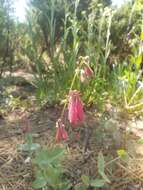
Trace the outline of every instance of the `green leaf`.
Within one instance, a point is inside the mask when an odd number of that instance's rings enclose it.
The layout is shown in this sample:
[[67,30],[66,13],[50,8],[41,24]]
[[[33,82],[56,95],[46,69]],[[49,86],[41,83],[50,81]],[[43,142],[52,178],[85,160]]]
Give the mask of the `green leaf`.
[[105,180],[99,179],[94,179],[96,180],[91,180],[90,185],[93,187],[103,187],[105,183]]
[[88,187],[90,183],[90,180],[88,176],[84,175],[81,176],[82,181],[86,187]]
[[63,155],[64,154],[64,150],[60,148],[57,147],[53,149],[47,149],[47,148],[40,151],[36,157],[33,162],[41,167],[41,166],[43,167],[47,166],[52,163],[53,165],[54,163],[58,164],[59,160]]
[[20,151],[26,151],[24,152],[34,151],[40,148],[40,145],[36,143],[31,143],[33,144],[21,144],[17,146],[17,149]]
[[62,190],[67,190],[71,188],[72,186],[72,185],[68,180],[64,182],[59,184],[59,189]]
[[78,184],[75,186],[75,190],[87,190],[87,188],[82,185],[84,184]]
[[98,166],[98,171],[101,176],[106,182],[110,183],[110,181],[106,175],[104,171],[105,165],[104,157],[101,151],[98,155],[98,164],[97,162]]
[[48,166],[47,170],[46,171],[47,180],[48,184],[54,188],[55,190],[56,188],[60,183],[61,181],[60,174],[61,176],[61,171],[51,166]]
[[138,69],[139,67],[142,62],[142,55],[139,55],[137,58],[136,63]]
[[44,166],[48,165],[48,150],[46,149],[42,149],[44,150],[41,150],[33,161],[34,163],[40,166]]
[[98,164],[97,162],[98,166],[98,172],[100,173],[104,173],[104,169],[105,165],[104,157],[101,151],[98,155]]
[[33,188],[37,189],[45,187],[47,185],[47,181],[46,180],[40,171],[39,173],[38,171],[36,178],[36,179],[32,184]]
[[105,173],[100,173],[101,177],[108,183],[110,183],[110,181]]
[[63,156],[65,152],[64,149],[57,147],[49,151],[49,159],[50,157],[49,162],[51,162],[55,161]]

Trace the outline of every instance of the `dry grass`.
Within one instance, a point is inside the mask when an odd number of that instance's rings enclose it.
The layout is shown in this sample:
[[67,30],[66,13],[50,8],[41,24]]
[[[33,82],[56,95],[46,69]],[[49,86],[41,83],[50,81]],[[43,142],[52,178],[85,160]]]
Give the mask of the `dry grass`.
[[[63,162],[64,166],[67,170],[66,174],[70,179],[74,187],[74,185],[80,182],[80,178],[82,174],[88,175],[93,177],[93,178],[97,176],[97,156],[100,150],[104,153],[105,159],[107,156],[106,173],[111,180],[111,184],[107,185],[104,189],[109,190],[140,190],[143,186],[143,158],[139,156],[139,158],[131,156],[127,163],[124,162],[119,159],[115,159],[117,156],[116,152],[119,147],[112,140],[108,142],[109,138],[112,138],[112,135],[108,137],[107,131],[106,130],[107,138],[104,142],[99,140],[100,138],[98,135],[103,132],[99,123],[94,121],[98,119],[94,119],[90,124],[90,135],[88,139],[88,144],[86,152],[84,148],[85,144],[85,131],[81,129],[81,137],[80,141],[69,140],[68,144],[66,144],[67,152],[66,156]],[[21,132],[17,133],[18,128],[19,126],[13,123],[4,125],[0,125],[6,128],[3,131],[1,128],[0,143],[0,189],[5,190],[31,190],[31,183],[33,180],[33,173],[32,165],[26,162],[27,155],[21,153],[17,151],[17,145],[24,142],[24,137],[22,131],[23,120],[19,120]],[[43,146],[54,146],[54,121],[58,116],[58,112],[56,109],[57,114],[53,115],[53,109],[49,110],[38,112],[29,116],[29,120],[31,125],[31,129],[33,133],[37,133],[39,135],[34,140],[39,143]],[[110,155],[112,158],[108,158]]]

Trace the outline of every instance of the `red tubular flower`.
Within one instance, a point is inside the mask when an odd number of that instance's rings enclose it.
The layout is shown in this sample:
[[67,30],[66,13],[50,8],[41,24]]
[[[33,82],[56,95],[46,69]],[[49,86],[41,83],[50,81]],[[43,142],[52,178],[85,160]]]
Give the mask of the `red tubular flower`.
[[59,142],[63,140],[66,141],[68,138],[68,134],[66,130],[65,131],[65,126],[62,122],[61,119],[59,119],[56,124],[57,129],[56,134],[56,141]]
[[86,65],[84,69],[84,70],[86,77],[92,77],[94,73],[90,66]]
[[78,91],[74,90],[75,91],[70,92],[69,98],[68,113],[68,118],[71,124],[76,124],[78,121],[83,122],[84,117],[83,104],[80,98],[80,95]]

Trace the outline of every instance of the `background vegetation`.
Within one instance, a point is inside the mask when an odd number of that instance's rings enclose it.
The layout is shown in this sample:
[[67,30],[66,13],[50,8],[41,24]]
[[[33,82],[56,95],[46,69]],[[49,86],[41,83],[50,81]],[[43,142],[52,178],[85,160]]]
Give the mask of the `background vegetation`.
[[27,12],[27,18],[26,22],[22,23],[17,22],[14,16],[14,10],[12,6],[12,0],[1,0],[0,3],[0,55],[0,75],[9,68],[11,72],[15,67],[24,68],[33,73],[35,80],[31,82],[36,88],[36,95],[38,102],[42,105],[60,103],[67,92],[75,71],[76,66],[81,56],[88,57],[88,61],[94,71],[93,79],[89,82],[88,87],[76,81],[75,87],[83,93],[84,102],[88,105],[93,104],[98,104],[101,108],[103,103],[108,97],[112,100],[119,100],[114,103],[122,103],[124,107],[134,109],[140,107],[140,99],[142,96],[142,66],[142,49],[143,31],[142,17],[143,5],[141,0],[127,2],[119,8],[113,7],[110,0],[87,0],[77,0],[73,1],[67,0],[30,0]]
[[[137,155],[143,155],[142,148],[139,149],[143,142],[142,123],[143,101],[143,0],[128,1],[120,7],[113,6],[111,0],[29,0],[27,9],[26,20],[22,23],[15,18],[15,11],[13,7],[14,0],[0,0],[0,132],[0,188],[5,190],[18,189],[66,190],[71,189],[78,190],[99,189],[137,189],[143,187],[143,158]],[[60,143],[59,148],[55,143]]]

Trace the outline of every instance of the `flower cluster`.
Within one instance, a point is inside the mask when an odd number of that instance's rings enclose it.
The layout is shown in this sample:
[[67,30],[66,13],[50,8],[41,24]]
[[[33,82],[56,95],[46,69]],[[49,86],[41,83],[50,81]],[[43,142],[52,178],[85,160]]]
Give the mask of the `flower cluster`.
[[[80,96],[80,92],[76,90],[72,90],[69,92],[68,101],[68,119],[70,123],[74,126],[78,126],[77,125],[79,122],[82,123],[84,122],[84,118],[83,103]],[[66,141],[68,138],[68,134],[65,128],[65,125],[63,124],[62,117],[57,121],[56,125],[57,129],[56,134],[56,141],[58,142],[62,141]],[[83,82],[92,77],[94,73],[89,64],[84,63],[83,66],[83,67],[80,71],[80,78],[81,82]],[[79,139],[79,134],[76,133],[76,139]],[[78,72],[74,74],[76,75]]]

